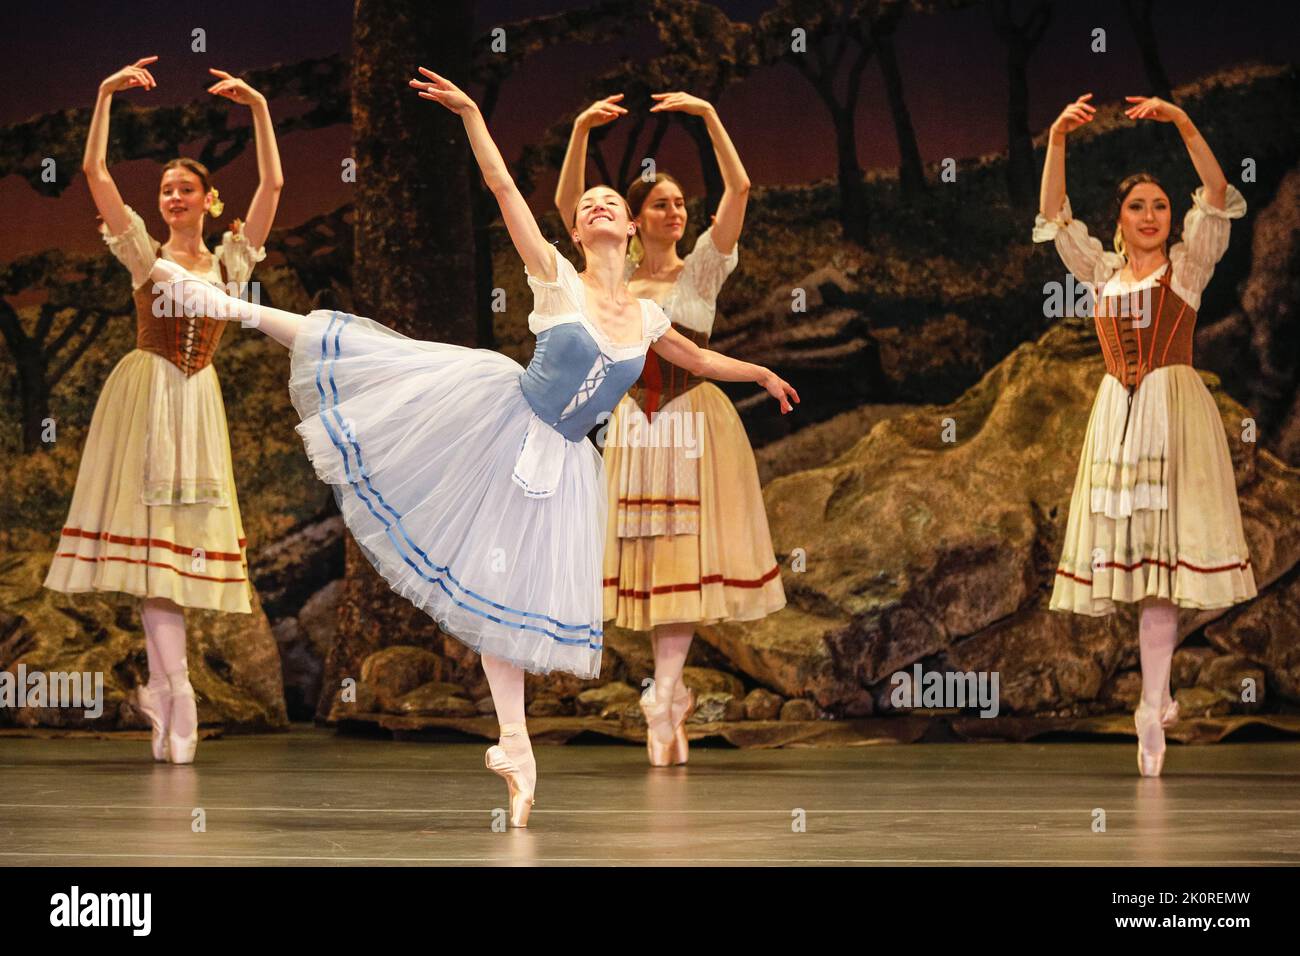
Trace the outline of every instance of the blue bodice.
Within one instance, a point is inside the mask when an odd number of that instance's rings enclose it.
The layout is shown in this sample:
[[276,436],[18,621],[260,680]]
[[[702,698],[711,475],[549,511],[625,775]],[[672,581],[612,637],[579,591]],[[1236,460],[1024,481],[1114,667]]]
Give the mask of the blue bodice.
[[626,358],[615,360],[603,352],[583,322],[570,320],[553,326],[537,335],[534,356],[519,380],[523,394],[536,415],[570,441],[581,441],[599,422],[602,415],[610,413],[639,376],[645,361],[645,350]]

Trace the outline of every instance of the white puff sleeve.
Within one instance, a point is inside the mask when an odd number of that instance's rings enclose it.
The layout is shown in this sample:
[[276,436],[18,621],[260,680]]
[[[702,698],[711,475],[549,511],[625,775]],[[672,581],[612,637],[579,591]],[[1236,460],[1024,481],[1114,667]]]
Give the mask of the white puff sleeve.
[[582,312],[583,301],[575,296],[581,292],[581,280],[578,276],[576,269],[568,259],[556,248],[555,253],[556,277],[553,281],[545,281],[530,273],[525,265],[526,280],[534,295],[534,305],[528,319],[530,331],[536,335],[559,323],[570,319],[575,312]]
[[1172,273],[1181,287],[1197,298],[1208,284],[1216,265],[1227,249],[1231,220],[1241,218],[1246,213],[1246,202],[1238,190],[1229,183],[1225,198],[1225,208],[1221,209],[1210,205],[1204,195],[1204,186],[1198,187],[1192,195],[1193,205],[1186,214],[1181,241],[1174,245],[1169,252]]
[[237,234],[228,229],[223,235],[221,243],[215,251],[216,258],[224,264],[226,281],[242,283],[248,281],[256,264],[265,259],[266,255],[265,245],[255,250],[244,236],[242,229]]
[[159,244],[149,236],[147,229],[141,217],[129,206],[124,207],[130,222],[126,230],[118,235],[111,235],[106,224],[101,225],[101,234],[112,255],[129,269],[132,281],[132,290],[137,289],[148,281],[151,268],[158,255]]
[[671,322],[664,310],[655,301],[648,299],[642,299],[646,312],[646,335],[651,343],[655,342],[665,334],[671,326]]
[[735,268],[738,262],[738,242],[727,256],[723,256],[714,244],[712,238],[712,225],[700,234],[692,252],[687,258],[684,272],[688,272],[697,294],[702,301],[711,307],[716,307],[716,300],[726,279]]
[[1060,258],[1072,274],[1081,281],[1095,283],[1099,288],[1116,272],[1123,268],[1124,260],[1119,254],[1106,251],[1098,239],[1090,235],[1084,223],[1073,218],[1068,196],[1063,198],[1061,213],[1056,219],[1048,220],[1040,213],[1036,216],[1032,237],[1034,243],[1054,241]]

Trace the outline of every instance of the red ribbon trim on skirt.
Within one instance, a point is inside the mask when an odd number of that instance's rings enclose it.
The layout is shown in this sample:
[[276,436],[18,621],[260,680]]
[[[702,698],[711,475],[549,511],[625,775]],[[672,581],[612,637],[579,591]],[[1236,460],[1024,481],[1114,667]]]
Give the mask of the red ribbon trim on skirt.
[[[630,597],[636,599],[646,599],[656,594],[698,591],[705,585],[721,583],[726,587],[759,588],[779,574],[779,567],[774,565],[771,570],[759,578],[748,580],[724,578],[721,574],[705,575],[699,582],[657,586],[648,591],[641,591],[634,589],[618,589],[618,597]],[[604,587],[616,586],[620,580],[616,577],[604,579]]]

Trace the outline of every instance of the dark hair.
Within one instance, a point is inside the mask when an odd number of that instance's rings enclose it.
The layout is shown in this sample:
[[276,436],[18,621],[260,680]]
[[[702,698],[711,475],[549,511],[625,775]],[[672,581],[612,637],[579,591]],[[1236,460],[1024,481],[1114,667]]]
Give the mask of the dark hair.
[[[1168,196],[1168,191],[1155,176],[1144,171],[1131,174],[1120,181],[1117,186],[1115,196],[1113,217],[1118,229],[1118,224],[1124,204],[1132,190],[1138,185],[1148,183],[1157,187]],[[1166,243],[1166,251],[1168,246],[1178,241],[1177,229],[1179,224],[1173,218],[1171,209],[1170,233]]]
[[205,193],[211,188],[210,174],[206,166],[197,160],[187,157],[178,157],[167,162],[163,167],[163,174],[174,168],[181,168],[193,173],[200,179]]
[[672,175],[665,171],[657,171],[653,178],[649,180],[639,177],[633,180],[625,192],[626,199],[631,217],[634,218],[639,215],[646,198],[660,182],[669,182],[675,185],[684,193],[681,183]]

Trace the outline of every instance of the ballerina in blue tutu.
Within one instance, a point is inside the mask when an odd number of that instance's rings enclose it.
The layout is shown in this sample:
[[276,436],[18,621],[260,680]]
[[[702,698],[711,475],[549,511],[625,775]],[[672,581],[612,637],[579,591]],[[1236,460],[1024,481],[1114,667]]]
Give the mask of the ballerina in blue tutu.
[[462,117],[476,159],[497,201],[535,297],[528,324],[537,341],[528,368],[495,351],[412,339],[367,318],[326,310],[299,315],[229,297],[173,263],[159,259],[150,274],[174,308],[257,327],[291,350],[290,394],[301,421],[296,428],[319,478],[332,486],[346,524],[369,560],[396,591],[481,655],[500,725],[501,741],[487,751],[486,765],[507,780],[513,826],[525,826],[535,790],[536,768],[524,720],[524,673],[560,670],[588,679],[599,675],[603,629],[602,572],[606,509],[602,455],[584,437],[608,415],[641,373],[647,349],[702,378],[759,383],[789,412],[799,395],[771,370],[702,349],[674,330],[655,301],[630,297],[622,280],[626,246],[635,229],[620,193],[603,185],[587,190],[579,201],[573,235],[587,261],[581,273],[547,241],[511,177],[475,103],[454,84],[422,67],[423,80],[410,80],[417,92]]

